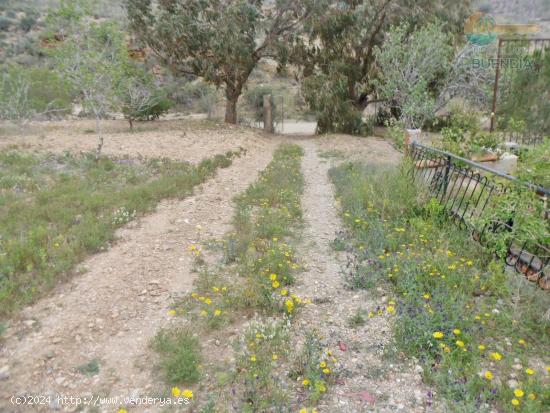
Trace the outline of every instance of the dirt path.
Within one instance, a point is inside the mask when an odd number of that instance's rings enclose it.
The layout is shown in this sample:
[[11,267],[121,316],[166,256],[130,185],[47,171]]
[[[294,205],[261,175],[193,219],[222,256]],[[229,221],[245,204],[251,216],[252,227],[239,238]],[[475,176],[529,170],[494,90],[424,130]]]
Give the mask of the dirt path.
[[[192,271],[192,259],[186,249],[197,237],[196,225],[203,227],[202,239],[222,236],[228,229],[232,211],[231,198],[257,179],[258,172],[266,167],[271,158],[276,139],[251,149],[244,157],[236,159],[231,167],[219,171],[217,176],[196,190],[196,194],[182,201],[167,201],[160,204],[155,213],[120,231],[118,242],[106,252],[92,256],[80,266],[86,272],[51,292],[50,296],[23,310],[22,320],[8,329],[6,342],[0,352],[0,366],[9,365],[8,379],[0,380],[0,411],[4,412],[49,410],[54,409],[74,411],[76,406],[53,403],[40,409],[16,408],[10,404],[9,398],[15,394],[86,396],[163,396],[167,386],[154,382],[151,372],[151,351],[147,346],[158,329],[169,321],[168,306],[174,297],[190,291],[195,275]],[[87,376],[75,368],[90,362]],[[113,406],[104,406],[95,411],[111,412],[118,410]],[[98,363],[99,371],[95,373],[94,360]]]
[[[300,342],[306,330],[316,330],[323,339],[324,343],[334,354],[338,361],[338,382],[330,386],[328,395],[321,400],[318,410],[322,412],[415,412],[433,411],[429,390],[422,384],[419,372],[414,363],[384,358],[383,350],[390,342],[390,316],[378,316],[367,320],[366,325],[355,329],[348,326],[348,320],[360,308],[369,311],[385,305],[391,299],[381,289],[374,292],[365,290],[352,291],[344,287],[340,271],[346,259],[344,253],[337,253],[331,248],[330,243],[342,227],[338,214],[333,188],[327,174],[331,165],[318,157],[318,150],[326,148],[313,141],[303,141],[305,155],[303,165],[306,187],[302,203],[306,225],[301,255],[304,259],[307,270],[301,276],[295,292],[300,296],[312,298],[313,304],[309,305],[299,314],[295,329],[295,335]],[[362,158],[369,161],[392,162],[396,160],[396,154],[379,146],[378,150]]]

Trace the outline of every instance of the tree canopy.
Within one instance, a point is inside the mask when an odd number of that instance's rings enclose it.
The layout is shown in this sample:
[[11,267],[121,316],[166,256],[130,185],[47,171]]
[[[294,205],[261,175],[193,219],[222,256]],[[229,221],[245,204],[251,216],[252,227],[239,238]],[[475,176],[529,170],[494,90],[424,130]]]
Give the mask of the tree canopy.
[[461,33],[462,25],[469,12],[470,1],[459,2],[452,0],[355,0],[343,1],[325,0],[325,6],[317,8],[318,12],[307,22],[304,41],[298,44],[294,51],[293,61],[302,67],[304,95],[308,104],[318,115],[318,132],[338,131],[356,133],[361,121],[361,112],[376,94],[375,81],[379,72],[374,54],[375,47],[382,45],[391,26],[407,23],[411,33],[418,27],[433,21],[440,19],[446,22],[444,29],[451,33]]
[[126,0],[126,4],[131,28],[146,45],[167,65],[176,73],[197,76],[214,85],[225,87],[226,105],[225,122],[236,123],[237,119],[236,105],[251,72],[262,58],[271,58],[285,62],[288,56],[288,48],[299,34],[302,25],[311,14],[315,0],[279,0],[272,2],[257,0],[190,0],[186,1],[168,0],[161,1],[154,5],[151,0]]

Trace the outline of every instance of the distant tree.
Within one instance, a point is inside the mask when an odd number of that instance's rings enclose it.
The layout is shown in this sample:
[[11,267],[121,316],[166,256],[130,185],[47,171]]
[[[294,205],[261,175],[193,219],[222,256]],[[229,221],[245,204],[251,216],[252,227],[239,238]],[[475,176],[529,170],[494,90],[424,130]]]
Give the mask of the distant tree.
[[323,0],[325,4],[307,21],[305,34],[297,44],[292,55],[292,61],[302,67],[302,86],[304,97],[311,109],[317,113],[319,133],[334,131],[354,133],[361,129],[361,115],[366,106],[378,96],[374,81],[380,72],[376,64],[374,53],[375,48],[382,45],[391,26],[409,22],[411,32],[423,24],[439,19],[446,22],[445,31],[455,34],[462,33],[463,22],[468,15],[471,1],[441,0],[353,0],[349,1]]
[[119,107],[119,96],[118,92],[128,60],[127,48],[124,42],[123,35],[116,23],[112,22],[103,22],[80,26],[78,32],[74,32],[67,36],[60,45],[53,50],[53,56],[55,60],[57,70],[71,85],[78,95],[85,110],[93,114],[96,121],[96,130],[98,137],[98,145],[96,151],[96,158],[100,157],[104,141],[103,137],[101,121],[109,111]]
[[310,16],[312,8],[316,0],[279,0],[273,1],[251,0],[195,0],[179,1],[173,0],[154,2],[150,0],[125,0],[131,28],[155,53],[167,65],[176,73],[201,77],[207,82],[225,88],[226,104],[225,121],[229,123],[237,123],[237,103],[250,74],[262,58],[273,58],[284,62],[288,56],[288,47],[297,38],[303,22]]

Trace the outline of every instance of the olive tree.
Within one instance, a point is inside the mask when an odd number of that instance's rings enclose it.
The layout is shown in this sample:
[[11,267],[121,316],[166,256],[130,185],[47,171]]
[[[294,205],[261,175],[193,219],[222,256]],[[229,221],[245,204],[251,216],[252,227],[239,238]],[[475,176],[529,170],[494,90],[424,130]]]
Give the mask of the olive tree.
[[494,68],[481,62],[488,59],[494,50],[469,44],[455,49],[452,45],[452,37],[444,31],[442,24],[433,23],[411,32],[407,25],[394,26],[388,33],[383,46],[376,48],[375,54],[380,72],[374,83],[381,97],[387,100],[387,105],[399,113],[406,128],[420,128],[426,120],[434,117],[437,112],[447,106],[452,99],[459,98],[467,102],[473,107],[482,109],[487,107],[494,75]]
[[310,16],[312,8],[316,0],[279,0],[273,1],[251,0],[171,0],[156,2],[149,0],[125,0],[131,28],[146,45],[168,66],[177,74],[197,76],[218,87],[224,87],[226,100],[225,122],[237,123],[237,103],[250,74],[262,58],[272,58],[284,62],[288,55],[288,47],[299,34],[302,23]]
[[377,47],[374,52],[380,72],[376,85],[381,96],[388,100],[390,106],[398,109],[405,127],[411,129],[420,128],[426,120],[434,116],[438,96],[433,91],[439,91],[450,72],[453,55],[450,36],[444,32],[441,24],[431,24],[409,34],[409,26],[405,24],[398,26],[392,27],[387,34],[387,38],[382,47]]

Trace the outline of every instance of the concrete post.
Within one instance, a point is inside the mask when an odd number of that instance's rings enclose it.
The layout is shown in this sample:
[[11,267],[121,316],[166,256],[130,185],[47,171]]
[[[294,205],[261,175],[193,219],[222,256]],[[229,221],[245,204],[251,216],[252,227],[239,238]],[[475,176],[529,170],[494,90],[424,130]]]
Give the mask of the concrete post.
[[272,111],[271,102],[271,95],[264,95],[263,98],[263,115],[264,127],[264,131],[268,133],[273,133],[274,131]]

